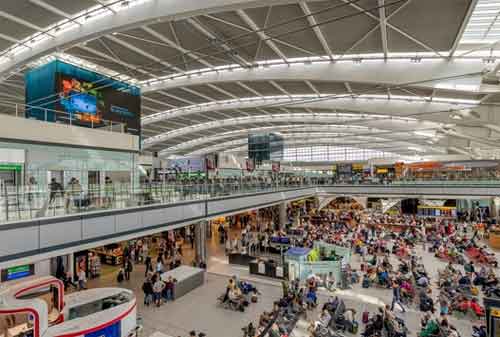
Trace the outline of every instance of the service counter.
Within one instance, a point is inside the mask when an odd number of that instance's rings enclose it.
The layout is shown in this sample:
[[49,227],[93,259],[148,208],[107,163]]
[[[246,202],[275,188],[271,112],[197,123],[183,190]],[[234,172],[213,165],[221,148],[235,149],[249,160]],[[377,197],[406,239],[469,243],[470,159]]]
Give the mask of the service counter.
[[103,264],[105,264],[115,266],[122,265],[123,263],[123,254],[120,250],[120,252],[113,252],[110,250],[98,249],[94,249],[90,251],[100,257],[102,265]]
[[187,266],[182,265],[172,270],[166,272],[161,275],[162,280],[165,281],[170,277],[176,280],[174,291],[174,299],[179,298],[198,287],[202,286],[204,284],[205,276],[205,271],[204,269]]
[[274,278],[281,279],[285,278],[285,271],[282,265],[278,264],[272,260],[262,259],[256,259],[249,263],[250,274],[269,277]]
[[229,264],[241,265],[244,266],[249,266],[249,265],[251,261],[255,260],[256,257],[245,253],[230,253],[228,256],[228,260]]
[[500,249],[500,229],[496,229],[494,230],[490,230],[489,235],[489,244],[491,248],[496,249]]

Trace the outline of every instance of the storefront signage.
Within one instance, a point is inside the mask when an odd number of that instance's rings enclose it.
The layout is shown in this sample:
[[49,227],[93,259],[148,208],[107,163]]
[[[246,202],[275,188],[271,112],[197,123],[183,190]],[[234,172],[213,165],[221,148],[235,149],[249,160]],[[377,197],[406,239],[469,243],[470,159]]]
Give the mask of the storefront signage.
[[23,164],[10,163],[0,163],[0,171],[22,171]]
[[500,317],[500,309],[498,308],[493,308],[493,307],[489,310],[491,310],[490,313],[491,316],[496,317]]
[[352,165],[350,164],[341,164],[337,166],[339,175],[340,174],[347,174],[347,175],[352,173]]
[[388,169],[386,168],[377,168],[376,173],[379,174],[384,174],[388,173]]
[[363,170],[364,165],[363,164],[355,163],[353,164],[352,165],[352,171],[357,172],[362,172]]
[[26,265],[23,265],[9,268],[1,270],[1,281],[4,282],[19,279],[33,275],[34,275],[34,264],[30,264]]

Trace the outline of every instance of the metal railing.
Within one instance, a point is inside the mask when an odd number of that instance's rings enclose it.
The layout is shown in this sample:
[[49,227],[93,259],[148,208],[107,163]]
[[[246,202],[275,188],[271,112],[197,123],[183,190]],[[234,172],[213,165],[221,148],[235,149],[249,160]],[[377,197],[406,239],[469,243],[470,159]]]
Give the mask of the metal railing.
[[217,197],[271,191],[279,191],[291,189],[324,186],[378,186],[382,185],[393,186],[415,187],[426,185],[449,187],[459,187],[463,186],[486,187],[498,186],[500,191],[500,180],[456,181],[414,181],[410,182],[400,181],[364,184],[354,183],[335,183],[328,179],[324,180],[294,180],[273,181],[257,180],[230,182],[219,182],[187,183],[177,182],[144,184],[139,186],[115,183],[96,185],[91,185],[85,188],[78,185],[72,185],[65,188],[55,189],[39,185],[17,186],[4,186],[0,192],[0,223],[82,213],[93,211],[111,209],[121,209],[138,206],[158,204],[166,204],[187,201],[205,200]]
[[158,204],[166,204],[187,201],[205,200],[216,197],[306,187],[315,186],[308,183],[299,182],[275,183],[253,181],[251,182],[225,183],[195,183],[191,184],[171,183],[161,183],[145,184],[135,187],[128,184],[106,184],[89,186],[84,189],[80,186],[75,185],[60,189],[51,189],[41,186],[5,186],[0,193],[0,223],[48,217],[82,213],[93,211],[111,209],[121,209],[138,206]]

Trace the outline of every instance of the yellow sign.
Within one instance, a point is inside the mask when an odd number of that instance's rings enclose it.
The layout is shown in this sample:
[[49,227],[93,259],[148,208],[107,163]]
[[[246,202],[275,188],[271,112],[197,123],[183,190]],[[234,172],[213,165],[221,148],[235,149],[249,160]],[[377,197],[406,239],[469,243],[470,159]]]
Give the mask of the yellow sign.
[[352,170],[355,171],[363,171],[363,164],[359,164],[353,163],[352,166]]
[[490,315],[494,317],[500,317],[500,308],[492,307],[490,310]]
[[376,173],[379,174],[383,174],[388,173],[388,169],[386,168],[377,168]]

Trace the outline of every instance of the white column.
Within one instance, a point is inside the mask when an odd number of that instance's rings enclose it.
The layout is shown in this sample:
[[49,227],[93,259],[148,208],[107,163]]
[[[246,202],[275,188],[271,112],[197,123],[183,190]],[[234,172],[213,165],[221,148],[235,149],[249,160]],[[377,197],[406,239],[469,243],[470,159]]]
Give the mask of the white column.
[[195,237],[195,259],[197,263],[202,261],[207,263],[207,250],[206,246],[207,228],[208,222],[204,221],[195,225],[195,229],[194,233]]
[[67,271],[72,279],[74,276],[74,253],[69,253],[67,256],[68,260]]
[[279,228],[282,229],[284,228],[288,221],[287,216],[287,204],[288,203],[284,202],[280,204],[279,205]]

